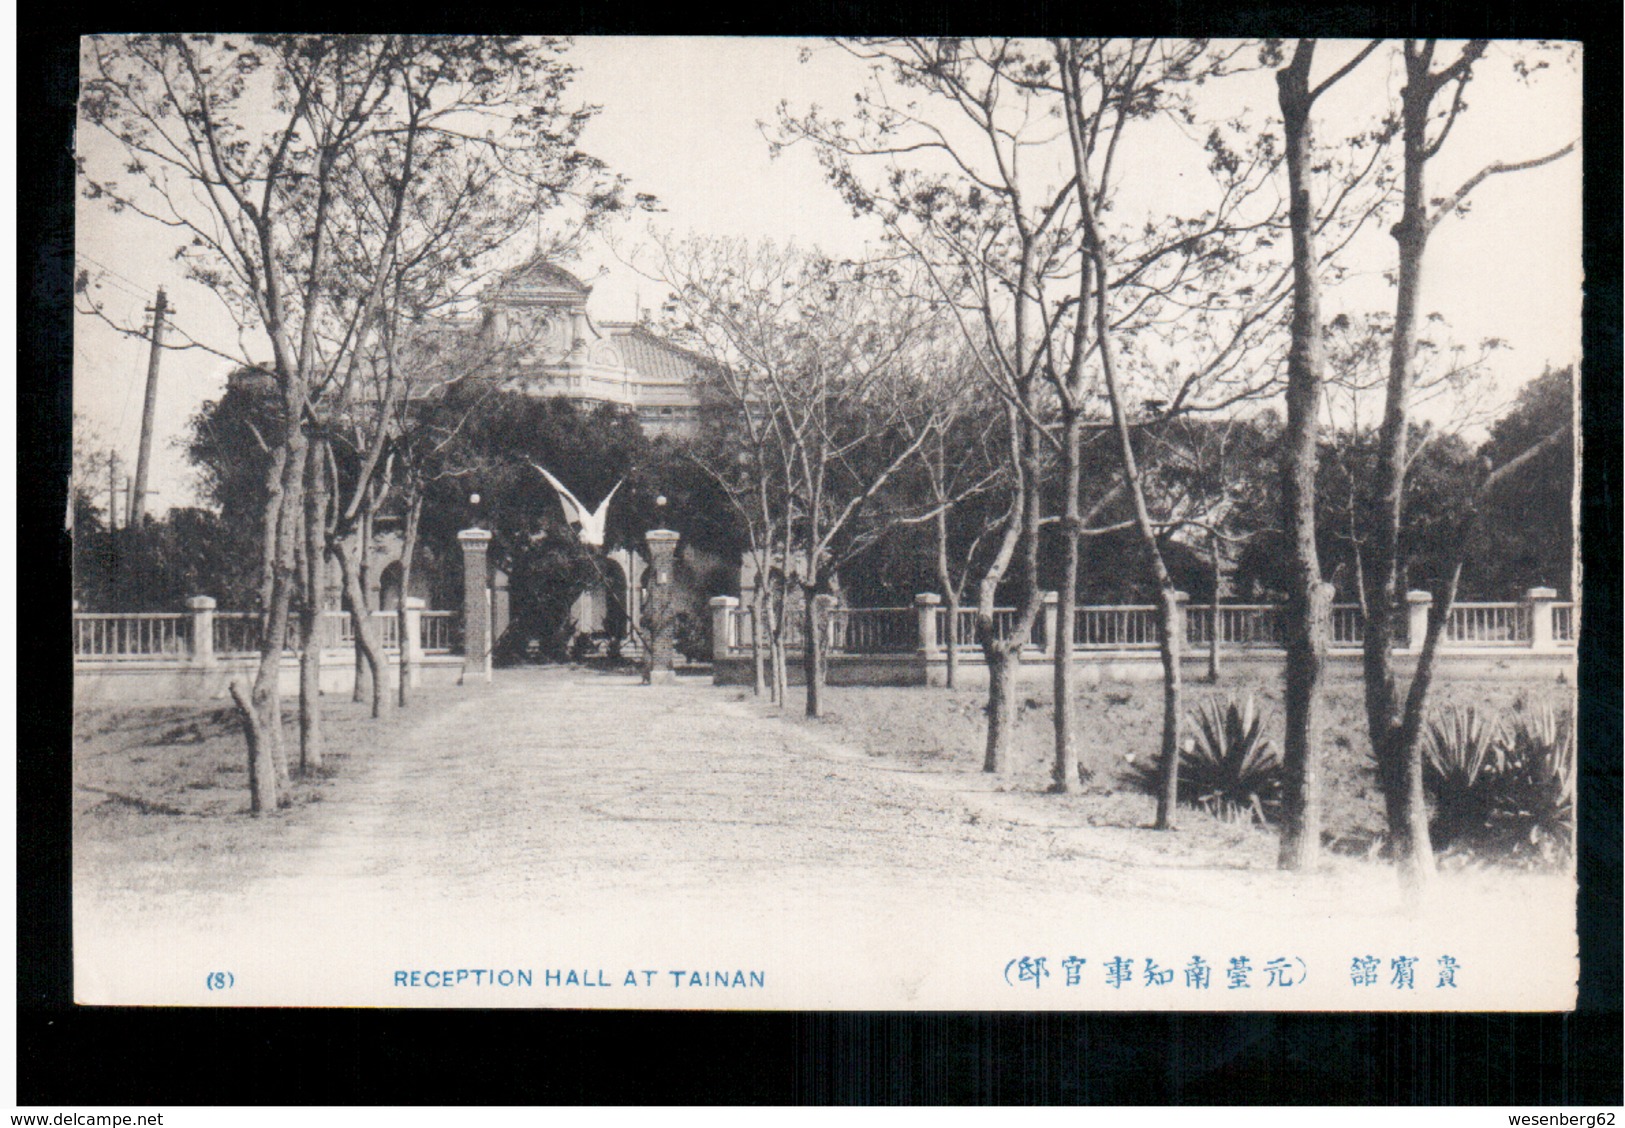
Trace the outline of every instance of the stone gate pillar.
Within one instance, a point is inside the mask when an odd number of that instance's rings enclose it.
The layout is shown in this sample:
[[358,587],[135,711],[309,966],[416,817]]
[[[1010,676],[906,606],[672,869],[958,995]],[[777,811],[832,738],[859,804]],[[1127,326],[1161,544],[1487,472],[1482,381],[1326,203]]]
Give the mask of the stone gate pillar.
[[1527,614],[1529,621],[1530,645],[1534,652],[1552,652],[1557,650],[1553,619],[1553,606],[1557,593],[1555,589],[1543,586],[1528,589],[1526,596]]
[[1172,623],[1173,634],[1172,639],[1172,651],[1176,657],[1182,656],[1187,648],[1188,638],[1188,616],[1187,605],[1190,594],[1177,590],[1172,593],[1173,606]]
[[186,599],[190,617],[190,657],[194,663],[205,665],[212,663],[214,652],[214,621],[216,600],[210,596],[200,595]]
[[422,597],[402,596],[404,612],[404,637],[399,639],[400,654],[403,661],[402,670],[409,670],[408,685],[415,688],[420,684],[424,652],[422,642],[422,613],[427,603]]
[[[1429,616],[1433,602],[1432,592],[1420,590],[1410,590],[1406,595],[1408,612],[1406,650],[1413,653],[1420,653],[1425,641]],[[1441,636],[1441,643],[1446,642],[1446,637]]]
[[[928,657],[941,654],[941,647],[937,627],[938,608],[942,601],[941,597],[935,593],[918,593],[914,599],[917,621],[916,632],[919,651]],[[950,646],[953,639],[953,624],[949,623],[947,631]]]
[[493,535],[489,530],[470,528],[457,533],[463,554],[464,584],[463,614],[464,628],[464,663],[463,680],[478,679],[488,681],[492,678],[492,652],[491,607],[488,592],[488,550]]
[[645,659],[645,679],[648,684],[668,683],[675,680],[674,600],[672,591],[674,560],[680,534],[667,528],[648,531],[645,537],[650,554],[650,584],[645,619],[649,637],[649,653]]
[[736,597],[724,595],[711,598],[709,604],[712,616],[712,656],[715,661],[730,657],[739,644],[738,635],[738,618],[735,613],[741,601]]

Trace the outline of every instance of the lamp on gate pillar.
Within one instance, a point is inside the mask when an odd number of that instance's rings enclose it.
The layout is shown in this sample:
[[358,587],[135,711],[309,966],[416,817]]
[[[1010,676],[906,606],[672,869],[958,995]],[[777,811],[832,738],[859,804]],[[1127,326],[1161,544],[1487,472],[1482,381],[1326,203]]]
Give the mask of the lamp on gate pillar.
[[463,611],[464,627],[464,681],[471,677],[489,681],[492,675],[492,649],[491,610],[488,592],[488,549],[493,536],[490,531],[476,527],[463,530],[457,534],[463,555],[464,587]]
[[[649,640],[648,653],[645,658],[645,682],[650,685],[675,681],[675,660],[673,578],[674,560],[680,534],[670,529],[656,528],[645,533],[650,558],[650,574],[649,595],[645,611],[645,622]],[[666,500],[663,496],[656,499],[656,504],[663,512]]]

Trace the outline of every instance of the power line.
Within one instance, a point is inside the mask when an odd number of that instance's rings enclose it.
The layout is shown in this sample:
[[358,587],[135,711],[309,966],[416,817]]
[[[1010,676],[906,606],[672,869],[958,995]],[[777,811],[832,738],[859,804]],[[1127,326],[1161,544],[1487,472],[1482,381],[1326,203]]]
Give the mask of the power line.
[[132,295],[148,299],[154,297],[153,292],[81,251],[76,251],[76,256],[107,274],[121,281],[138,292]]
[[[77,256],[86,263],[107,275],[103,280],[112,288],[125,296],[144,301],[153,300],[153,291],[147,290],[83,252],[76,252]],[[171,316],[166,323],[168,327],[186,340],[187,344],[164,346],[170,349],[198,348],[235,364],[241,365],[247,363],[241,356],[209,344],[192,334]],[[139,331],[119,326],[103,313],[102,317],[117,331],[129,336],[138,336],[145,340],[150,339],[150,330],[145,327]]]
[[123,284],[111,278],[107,277],[99,280],[97,284],[98,289],[104,286],[113,293],[141,302],[149,300],[145,295],[133,288]]

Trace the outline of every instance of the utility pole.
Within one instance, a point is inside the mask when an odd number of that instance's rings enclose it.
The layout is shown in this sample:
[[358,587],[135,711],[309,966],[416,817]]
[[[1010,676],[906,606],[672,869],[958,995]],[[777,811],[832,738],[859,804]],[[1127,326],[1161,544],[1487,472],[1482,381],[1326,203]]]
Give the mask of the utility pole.
[[169,311],[164,289],[160,287],[157,292],[155,306],[148,309],[153,315],[150,353],[138,459],[129,516],[129,526],[138,529],[143,526],[160,362],[166,315]]

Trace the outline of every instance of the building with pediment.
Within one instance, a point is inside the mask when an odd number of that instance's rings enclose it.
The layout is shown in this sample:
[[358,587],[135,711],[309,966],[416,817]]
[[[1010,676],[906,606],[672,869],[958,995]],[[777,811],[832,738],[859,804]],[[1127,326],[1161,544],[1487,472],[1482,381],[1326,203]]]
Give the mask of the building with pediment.
[[633,408],[641,425],[652,434],[686,430],[696,425],[698,401],[694,378],[704,370],[704,359],[661,338],[639,321],[594,321],[586,307],[593,288],[557,265],[539,257],[504,276],[483,295],[479,331],[483,343],[502,354],[491,375],[505,389],[538,396],[559,395],[590,403],[610,403]]
[[[633,409],[641,426],[650,436],[684,432],[697,426],[699,401],[696,377],[702,375],[706,360],[664,340],[639,321],[595,321],[587,308],[593,287],[540,255],[502,277],[482,295],[478,335],[484,354],[496,358],[487,371],[503,390],[534,396],[562,396],[588,404],[607,403]],[[641,584],[646,563],[638,553],[621,547],[607,555],[619,574],[618,593],[594,588],[580,595],[571,613],[579,629],[591,633],[604,629],[614,600],[635,617],[642,603]],[[494,574],[498,635],[504,626],[507,578],[499,571]]]
[[[561,396],[587,404],[608,403],[631,409],[649,435],[680,434],[698,425],[699,390],[695,378],[703,374],[707,360],[664,340],[640,321],[596,321],[587,309],[593,288],[568,271],[539,256],[498,279],[482,294],[477,315],[468,321],[441,322],[420,330],[415,342],[420,362],[434,375],[425,386],[436,389],[458,379],[489,380],[504,390],[538,397]],[[610,620],[612,603],[635,618],[641,611],[646,562],[639,552],[620,547],[605,555],[616,574],[610,586],[588,589],[571,610],[579,631],[601,632]],[[393,610],[405,594],[424,597],[430,594],[432,564],[414,569],[411,593],[401,592],[399,516],[381,515],[369,545],[365,584],[372,607]],[[493,568],[493,608],[497,638],[507,626],[508,576]],[[338,568],[331,566],[324,603],[334,608],[342,604]],[[248,385],[268,379],[249,369],[232,375],[232,383]],[[570,468],[553,467],[568,482]],[[601,499],[585,498],[589,508]]]

